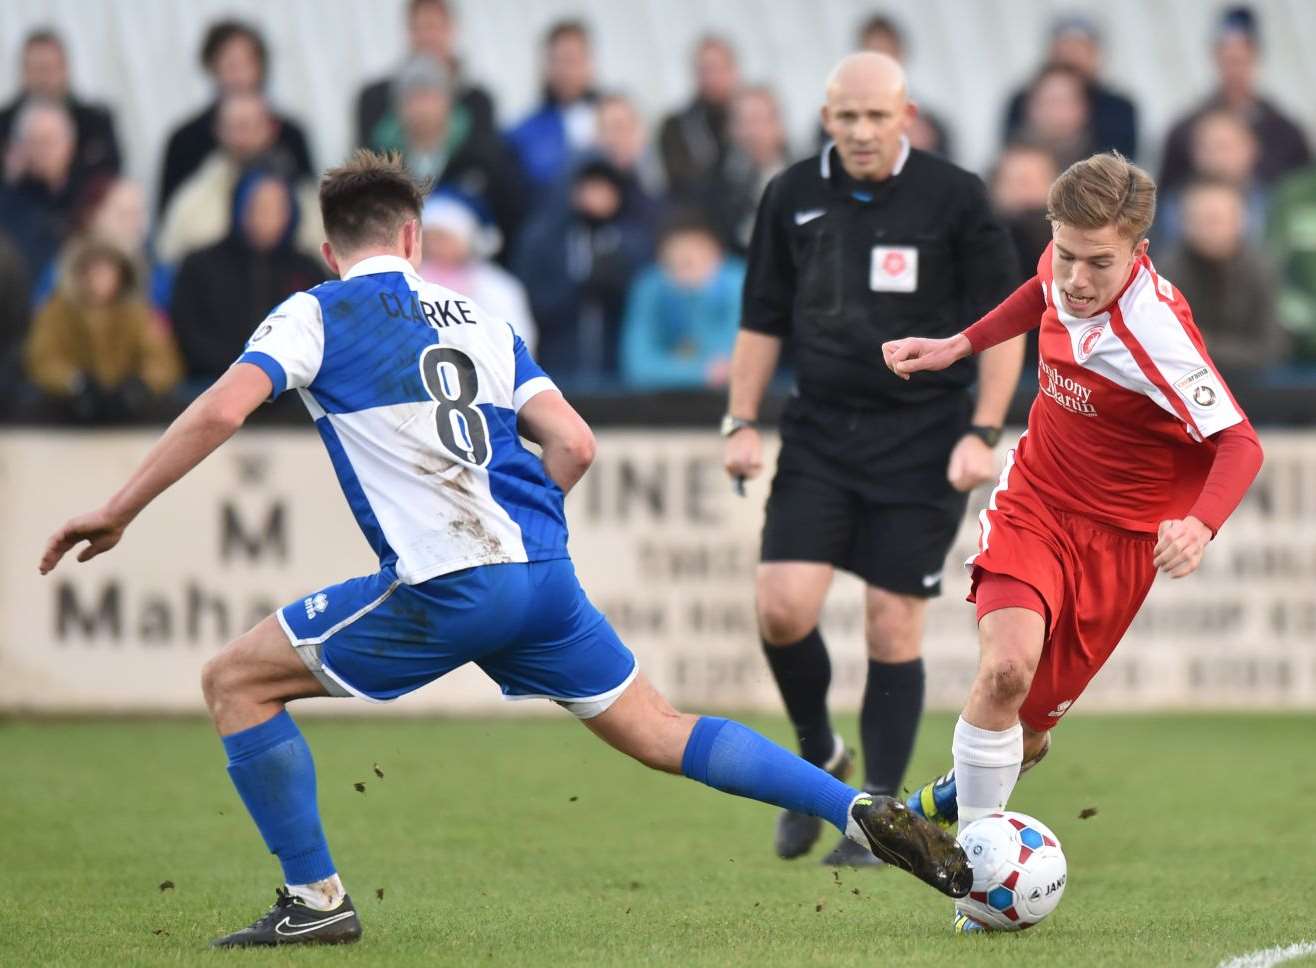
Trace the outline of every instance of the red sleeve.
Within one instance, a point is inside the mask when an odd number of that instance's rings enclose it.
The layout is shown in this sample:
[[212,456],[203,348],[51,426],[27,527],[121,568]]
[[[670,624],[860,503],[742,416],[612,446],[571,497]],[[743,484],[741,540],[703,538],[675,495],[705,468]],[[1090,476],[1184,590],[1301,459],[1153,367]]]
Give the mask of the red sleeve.
[[1038,327],[1046,305],[1042,285],[1038,277],[1034,276],[1019,287],[1003,302],[965,330],[964,335],[968,338],[974,354]]
[[1256,433],[1247,421],[1223,429],[1214,438],[1217,446],[1212,465],[1199,497],[1188,513],[1203,522],[1215,534],[1238,505],[1260,469],[1264,457]]

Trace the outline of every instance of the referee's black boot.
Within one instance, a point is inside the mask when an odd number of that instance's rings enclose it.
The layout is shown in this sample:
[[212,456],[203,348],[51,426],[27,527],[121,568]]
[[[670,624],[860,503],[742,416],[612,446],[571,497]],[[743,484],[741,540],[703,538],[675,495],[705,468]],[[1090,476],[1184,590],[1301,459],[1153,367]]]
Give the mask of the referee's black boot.
[[[793,859],[809,852],[821,836],[823,824],[821,819],[799,812],[784,810],[778,816],[775,835],[775,851],[781,859]],[[839,734],[835,739],[835,751],[831,759],[822,768],[841,781],[846,780],[852,771],[854,763],[854,752],[846,748]]]
[[275,904],[266,914],[248,927],[210,942],[212,948],[259,947],[293,944],[341,944],[357,942],[361,937],[362,929],[350,897],[345,895],[341,903],[332,910],[316,910],[280,887]]

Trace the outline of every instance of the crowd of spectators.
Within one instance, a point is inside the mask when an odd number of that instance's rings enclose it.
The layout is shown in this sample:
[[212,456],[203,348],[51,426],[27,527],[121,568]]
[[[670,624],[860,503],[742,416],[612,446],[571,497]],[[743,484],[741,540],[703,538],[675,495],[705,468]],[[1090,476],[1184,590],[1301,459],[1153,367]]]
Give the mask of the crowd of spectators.
[[[745,79],[731,39],[705,35],[690,52],[692,99],[650,124],[631,97],[597,77],[594,36],[586,22],[554,23],[539,46],[543,95],[525,118],[499,117],[495,99],[463,65],[458,22],[447,0],[406,0],[406,45],[389,75],[366,82],[353,102],[356,143],[399,153],[411,171],[435,186],[423,212],[424,277],[466,293],[510,323],[559,382],[575,388],[691,389],[723,386],[739,316],[746,252],[761,192],[778,171],[824,143],[792,147],[773,87]],[[254,25],[226,19],[209,26],[198,56],[213,91],[207,105],[168,134],[154,197],[124,176],[113,111],[72,91],[67,50],[56,32],[38,29],[22,42],[18,95],[0,111],[0,409],[10,415],[96,423],[152,417],[198,392],[229,365],[260,318],[282,299],[325,278],[314,177],[326,159],[313,159],[302,124],[269,101],[270,49]],[[1223,10],[1210,43],[1216,78],[1213,89],[1175,121],[1154,152],[1162,199],[1153,235],[1153,259],[1188,298],[1217,362],[1226,370],[1258,372],[1316,362],[1316,172],[1303,129],[1257,88],[1261,27],[1250,7]],[[1094,151],[1113,149],[1147,163],[1136,103],[1102,77],[1102,37],[1092,20],[1071,14],[1056,21],[1034,72],[1003,106],[1001,150],[984,179],[1026,271],[1035,265],[1051,234],[1044,215],[1048,187],[1062,168]],[[913,146],[954,158],[954,132],[941,105],[927,105],[913,92],[920,109],[909,133]],[[909,43],[896,20],[877,14],[858,27],[855,45],[905,59]]]

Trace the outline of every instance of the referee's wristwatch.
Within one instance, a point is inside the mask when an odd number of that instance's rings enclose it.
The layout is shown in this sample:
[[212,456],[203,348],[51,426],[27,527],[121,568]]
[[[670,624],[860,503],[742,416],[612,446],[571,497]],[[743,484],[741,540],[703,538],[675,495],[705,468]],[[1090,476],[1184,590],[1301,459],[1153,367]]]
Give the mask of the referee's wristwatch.
[[966,435],[971,435],[979,438],[989,447],[995,447],[1001,438],[1002,432],[1002,428],[998,426],[974,425],[970,425],[966,431]]
[[729,438],[741,429],[750,428],[757,428],[757,424],[754,420],[739,418],[729,414],[724,415],[721,421],[719,430],[720,434],[723,438]]

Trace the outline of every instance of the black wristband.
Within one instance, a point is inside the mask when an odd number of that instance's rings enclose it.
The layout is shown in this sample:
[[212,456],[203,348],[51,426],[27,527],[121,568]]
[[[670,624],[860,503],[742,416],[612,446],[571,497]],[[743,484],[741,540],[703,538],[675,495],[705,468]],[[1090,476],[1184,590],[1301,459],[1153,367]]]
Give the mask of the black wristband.
[[967,429],[966,433],[977,437],[983,441],[988,447],[995,447],[1001,438],[1002,432],[1002,428],[982,425],[972,425]]

